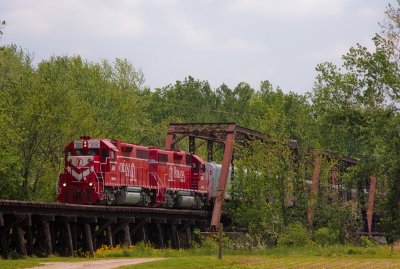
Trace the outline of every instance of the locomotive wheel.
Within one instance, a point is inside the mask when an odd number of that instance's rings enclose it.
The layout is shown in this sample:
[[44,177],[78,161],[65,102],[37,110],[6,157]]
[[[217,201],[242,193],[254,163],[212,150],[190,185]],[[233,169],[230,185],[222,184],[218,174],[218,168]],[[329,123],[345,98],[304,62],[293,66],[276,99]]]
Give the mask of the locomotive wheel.
[[167,193],[166,196],[166,207],[169,208],[173,208],[175,205],[175,200],[172,193]]
[[149,194],[147,192],[143,191],[141,193],[141,202],[140,202],[142,206],[148,207],[151,203],[151,198]]
[[204,202],[202,197],[201,196],[197,196],[196,194],[195,199],[195,208],[198,209],[202,209],[204,206]]
[[114,205],[115,201],[115,196],[113,190],[110,190],[106,189],[104,195],[103,201],[102,201],[104,205],[110,205],[108,206]]

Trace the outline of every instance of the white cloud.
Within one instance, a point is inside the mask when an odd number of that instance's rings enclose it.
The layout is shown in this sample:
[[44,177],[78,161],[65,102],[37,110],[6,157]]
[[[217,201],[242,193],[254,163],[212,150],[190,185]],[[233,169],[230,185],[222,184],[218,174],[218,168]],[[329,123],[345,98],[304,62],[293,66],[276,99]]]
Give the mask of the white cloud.
[[[45,34],[51,29],[51,25],[42,16],[38,16],[38,13],[31,9],[21,8],[23,9],[14,10],[7,13],[3,14],[3,19],[5,19],[7,23],[7,28],[11,28],[16,32],[26,33],[24,34],[29,35],[32,33],[39,34]],[[25,18],[22,21],[21,18]]]
[[[311,59],[312,60],[316,60],[319,62],[331,61],[335,61],[337,62],[341,60],[343,55],[344,55],[350,51],[348,50],[352,47],[356,47],[358,45],[355,43],[353,44],[341,43],[337,43],[330,47],[325,47],[327,48],[312,51],[306,54],[307,58]],[[367,50],[371,52],[375,52],[376,47],[374,42],[373,42],[372,38],[364,38],[363,40],[359,40],[357,43],[358,43],[362,46],[367,48]]]
[[220,46],[221,48],[238,52],[239,51],[243,53],[254,53],[261,52],[266,50],[266,46],[261,42],[253,41],[246,40],[241,38],[231,38],[233,39],[229,39],[226,41],[221,43]]
[[[269,78],[274,85],[280,85],[285,89],[305,89],[311,87],[315,65],[325,61],[341,61],[341,56],[358,42],[372,50],[374,46],[371,39],[375,33],[380,31],[377,22],[384,18],[385,1],[366,0],[179,0],[0,0],[1,18],[8,22],[0,41],[5,44],[16,43],[31,50],[41,59],[45,59],[52,55],[68,55],[79,54],[83,57],[91,59],[123,57],[129,59],[145,68],[147,81],[150,87],[165,85],[188,74],[233,85],[239,81],[245,81],[257,86],[260,80]],[[394,4],[395,0],[387,0]]]
[[186,43],[192,46],[199,47],[207,48],[211,48],[215,46],[215,43],[210,32],[195,26],[181,17],[175,16],[175,19],[172,25],[177,31],[178,36]]
[[310,52],[306,54],[307,58],[310,58],[311,60],[315,60],[318,62],[322,62],[336,60],[341,59],[342,55],[346,54],[352,45],[348,45],[343,43],[338,43],[331,47],[325,48],[326,49],[315,50]]
[[364,8],[360,8],[362,9],[358,10],[357,15],[363,18],[379,19],[382,18],[383,15],[381,10],[377,10],[374,8],[370,7],[366,7]]
[[241,13],[245,12],[258,14],[270,17],[282,17],[286,18],[297,17],[311,17],[309,16],[318,17],[329,16],[341,14],[344,10],[349,0],[279,0],[281,1],[273,0],[236,0],[229,3],[227,9],[232,11]]
[[126,1],[126,6],[123,2],[103,1],[90,1],[68,0],[57,1],[47,0],[41,0],[39,1],[17,1],[11,3],[12,7],[10,12],[3,17],[7,20],[8,25],[17,31],[23,32],[28,35],[54,34],[61,35],[63,34],[86,33],[91,36],[108,36],[112,37],[119,36],[139,36],[145,33],[147,29],[147,25],[144,19],[140,13],[140,6],[137,1]]
[[204,28],[201,26],[196,26],[189,20],[184,16],[180,15],[177,13],[170,17],[173,18],[172,26],[178,35],[178,38],[181,38],[182,42],[194,48],[202,50],[215,50],[228,51],[236,53],[253,53],[263,51],[267,50],[266,49],[265,45],[261,42],[246,39],[239,37],[234,36],[223,39],[222,37],[218,36],[218,33],[214,33],[212,28]]

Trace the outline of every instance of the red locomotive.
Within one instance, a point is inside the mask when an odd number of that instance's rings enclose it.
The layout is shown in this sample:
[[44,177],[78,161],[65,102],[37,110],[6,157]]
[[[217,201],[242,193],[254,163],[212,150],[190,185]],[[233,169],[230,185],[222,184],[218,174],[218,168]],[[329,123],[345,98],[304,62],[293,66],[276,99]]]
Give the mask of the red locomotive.
[[181,151],[168,151],[153,147],[147,147],[139,145],[126,143],[118,140],[100,139],[92,139],[88,137],[81,137],[81,139],[70,142],[65,148],[65,167],[59,178],[57,189],[58,199],[62,203],[85,204],[130,205],[147,206],[155,207],[160,206],[172,208],[195,208],[199,209],[211,204],[217,189],[221,165],[204,161],[199,156]]

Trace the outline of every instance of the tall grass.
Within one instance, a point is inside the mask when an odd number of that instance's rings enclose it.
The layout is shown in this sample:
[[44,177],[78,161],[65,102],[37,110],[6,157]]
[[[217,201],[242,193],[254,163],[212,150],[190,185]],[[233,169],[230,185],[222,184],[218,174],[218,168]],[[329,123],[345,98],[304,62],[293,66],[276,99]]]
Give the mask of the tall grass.
[[[282,256],[312,256],[335,257],[357,257],[380,258],[400,258],[400,250],[391,253],[390,248],[386,246],[367,246],[341,245],[325,246],[312,245],[301,247],[293,247],[283,246],[268,248],[270,247],[261,247],[257,249],[237,249],[223,248],[223,255],[240,256],[273,256],[277,257]],[[119,246],[112,248],[105,246],[98,249],[95,253],[95,258],[120,257],[178,257],[201,256],[216,256],[218,245],[211,237],[203,241],[202,245],[195,244],[191,249],[157,249],[150,245],[142,243],[132,246],[127,246],[123,247]]]

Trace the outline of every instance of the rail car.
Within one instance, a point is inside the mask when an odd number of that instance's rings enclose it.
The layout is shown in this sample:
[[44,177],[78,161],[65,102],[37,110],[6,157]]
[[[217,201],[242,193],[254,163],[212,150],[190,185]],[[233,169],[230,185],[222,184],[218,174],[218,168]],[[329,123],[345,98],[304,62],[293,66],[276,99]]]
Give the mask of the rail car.
[[[65,166],[58,179],[57,188],[58,201],[63,203],[88,204],[124,205],[157,207],[202,209],[212,204],[216,194],[221,169],[221,165],[213,162],[206,162],[199,156],[182,151],[169,151],[158,148],[126,143],[119,140],[103,139],[93,139],[89,137],[81,137],[81,139],[70,142],[64,149],[65,159]],[[228,185],[231,179],[229,174],[228,179]],[[224,198],[229,199],[229,194]]]

